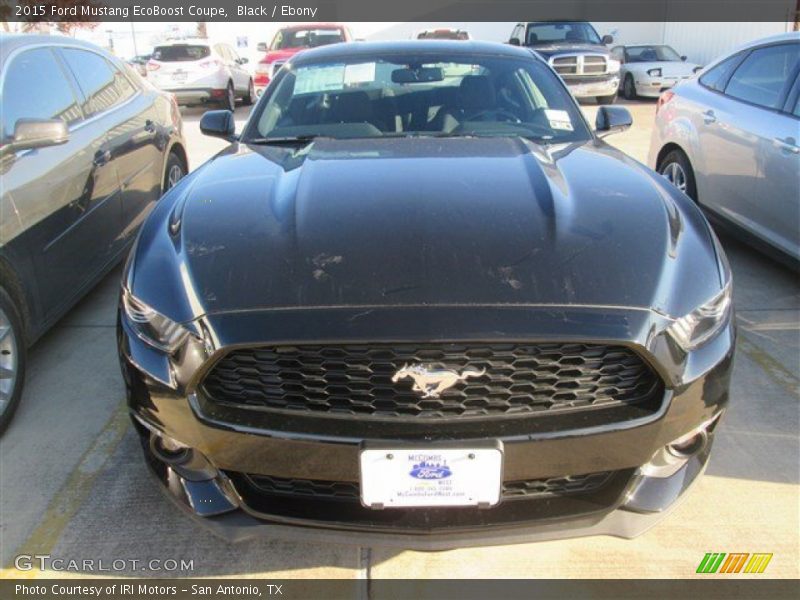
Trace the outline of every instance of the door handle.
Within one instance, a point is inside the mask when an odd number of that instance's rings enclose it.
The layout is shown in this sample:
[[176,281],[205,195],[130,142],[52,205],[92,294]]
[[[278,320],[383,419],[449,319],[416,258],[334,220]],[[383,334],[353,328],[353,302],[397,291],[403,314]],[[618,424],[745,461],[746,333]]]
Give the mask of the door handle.
[[151,133],[155,132],[156,128],[155,124],[152,120],[148,119],[145,122],[144,128],[147,132]]
[[800,154],[800,146],[798,146],[795,139],[791,137],[784,138],[786,139],[774,138],[775,144],[783,150],[795,154]]
[[703,113],[703,119],[705,124],[711,124],[715,123],[717,119],[713,110],[708,110]]
[[93,164],[98,167],[107,164],[111,159],[111,150],[98,150],[95,154],[93,160]]

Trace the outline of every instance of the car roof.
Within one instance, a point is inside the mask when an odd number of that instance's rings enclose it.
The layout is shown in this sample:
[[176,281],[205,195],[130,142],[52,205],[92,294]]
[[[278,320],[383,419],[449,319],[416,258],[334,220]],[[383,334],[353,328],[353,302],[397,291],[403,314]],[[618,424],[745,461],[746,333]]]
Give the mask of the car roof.
[[719,56],[704,67],[703,74],[728,58],[740,52],[753,48],[765,45],[787,41],[791,41],[800,42],[800,32],[787,32],[766,37],[751,41],[738,46],[731,50]]
[[300,64],[343,57],[361,56],[371,57],[377,54],[393,54],[444,53],[462,56],[477,55],[494,55],[542,60],[535,53],[528,49],[507,44],[492,42],[449,40],[406,40],[404,41],[366,42],[339,43],[306,50],[296,56],[292,61],[296,64]]
[[219,43],[208,39],[202,38],[186,38],[182,39],[173,39],[158,43],[153,46],[158,47],[180,45],[197,45],[210,46]]
[[304,23],[302,24],[297,24],[285,26],[280,28],[281,31],[292,31],[306,29],[343,29],[346,27],[342,24],[338,23]]

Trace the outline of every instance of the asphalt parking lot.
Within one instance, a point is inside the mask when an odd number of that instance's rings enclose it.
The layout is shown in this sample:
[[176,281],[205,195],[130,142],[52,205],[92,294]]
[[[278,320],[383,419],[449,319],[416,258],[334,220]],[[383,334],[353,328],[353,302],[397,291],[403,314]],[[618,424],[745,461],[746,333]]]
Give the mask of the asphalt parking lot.
[[[123,385],[117,361],[114,327],[119,269],[114,271],[31,350],[27,382],[20,410],[0,445],[0,577],[63,576],[53,571],[19,573],[12,567],[18,554],[44,554],[67,559],[194,560],[192,571],[122,571],[124,575],[171,576],[418,578],[441,577],[578,577],[591,578],[634,577],[675,578],[692,577],[705,552],[773,552],[766,576],[800,578],[800,281],[794,273],[727,236],[722,238],[733,267],[739,339],[729,412],[721,425],[707,473],[672,516],[635,541],[601,537],[512,546],[425,553],[264,539],[231,546],[199,528],[164,497],[147,471],[125,411]],[[656,103],[645,101],[626,104],[634,116],[634,128],[608,140],[641,161],[645,161]],[[196,167],[226,144],[199,134],[200,109],[183,110],[191,164]],[[237,109],[237,121],[244,121],[246,108]],[[585,106],[585,111],[593,119],[595,106]]]

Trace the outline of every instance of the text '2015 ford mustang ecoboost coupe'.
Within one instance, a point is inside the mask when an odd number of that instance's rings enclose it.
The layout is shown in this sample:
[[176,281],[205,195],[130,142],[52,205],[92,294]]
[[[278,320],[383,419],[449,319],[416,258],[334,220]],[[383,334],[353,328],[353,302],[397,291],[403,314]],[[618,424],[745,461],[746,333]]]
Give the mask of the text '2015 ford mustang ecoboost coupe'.
[[564,84],[544,61],[529,50],[496,44],[413,41],[329,46],[298,54],[276,75],[238,137],[229,111],[207,112],[200,125],[204,132],[231,140],[229,147],[184,179],[163,198],[144,225],[124,272],[119,324],[119,344],[131,411],[149,463],[176,501],[231,540],[261,532],[427,549],[598,534],[633,537],[652,525],[692,485],[706,464],[715,426],[726,404],[734,344],[730,274],[723,251],[699,209],[669,182],[599,139],[631,124],[625,108],[601,106],[593,133]]

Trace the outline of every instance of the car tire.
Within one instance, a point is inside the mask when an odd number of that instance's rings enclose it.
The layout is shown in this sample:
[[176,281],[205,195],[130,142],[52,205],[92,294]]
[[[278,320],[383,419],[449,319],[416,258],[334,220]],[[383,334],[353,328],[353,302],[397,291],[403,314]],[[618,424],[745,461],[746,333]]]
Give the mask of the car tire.
[[255,101],[256,95],[255,90],[254,83],[252,79],[250,79],[248,85],[248,90],[244,98],[243,102],[245,106],[251,106]]
[[232,112],[236,111],[235,110],[236,102],[236,98],[233,83],[229,81],[226,89],[224,98],[221,101],[221,107]]
[[626,75],[623,85],[623,94],[626,99],[631,100],[635,100],[638,96],[633,77],[630,73]]
[[182,178],[186,175],[186,167],[183,161],[177,153],[173,151],[169,155],[167,161],[162,189],[162,194],[167,192],[170,189]]
[[610,105],[614,103],[617,97],[616,93],[609,96],[600,96],[596,97],[597,105]]
[[26,357],[25,337],[19,312],[7,291],[0,286],[0,436],[6,430],[20,402],[25,377]]
[[694,201],[698,201],[695,177],[691,164],[684,152],[678,149],[673,149],[662,159],[658,166],[657,171],[676,187],[682,191]]

